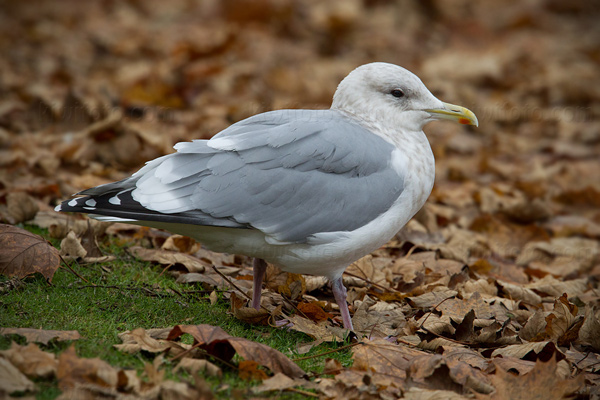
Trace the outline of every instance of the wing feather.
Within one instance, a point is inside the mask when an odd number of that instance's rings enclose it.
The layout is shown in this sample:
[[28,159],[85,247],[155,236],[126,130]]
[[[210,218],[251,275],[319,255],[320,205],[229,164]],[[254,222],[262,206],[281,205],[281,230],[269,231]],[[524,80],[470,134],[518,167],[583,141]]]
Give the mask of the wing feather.
[[[274,242],[305,242],[314,234],[327,232],[352,231],[366,224],[389,209],[403,191],[403,177],[390,165],[394,146],[336,111],[281,110],[254,116],[231,126],[208,141],[199,140],[175,145],[177,152],[152,161],[131,177],[122,181],[90,189],[80,194],[88,195],[70,209],[66,202],[62,205],[63,211],[77,211],[128,218],[171,221],[178,220],[191,224],[259,229]],[[91,210],[83,210],[84,200],[94,198],[97,205]]]

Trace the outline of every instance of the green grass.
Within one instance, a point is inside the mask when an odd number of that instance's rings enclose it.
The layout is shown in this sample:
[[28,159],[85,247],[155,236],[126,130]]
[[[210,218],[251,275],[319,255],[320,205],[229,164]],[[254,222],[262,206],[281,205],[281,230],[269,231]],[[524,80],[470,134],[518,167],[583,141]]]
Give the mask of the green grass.
[[[132,368],[142,371],[144,362],[152,362],[153,356],[142,353],[130,355],[117,351],[112,345],[121,343],[117,336],[121,332],[138,328],[162,328],[182,324],[207,324],[219,326],[232,335],[242,337],[265,344],[279,350],[291,358],[300,357],[294,350],[297,344],[310,342],[311,338],[301,333],[268,327],[249,325],[236,319],[228,313],[230,303],[222,298],[213,306],[208,300],[208,294],[177,295],[168,289],[174,289],[181,292],[202,288],[177,283],[167,274],[161,274],[161,267],[134,258],[107,237],[101,247],[105,254],[113,254],[117,259],[107,263],[81,266],[73,265],[75,271],[90,282],[85,282],[66,269],[58,269],[50,286],[40,275],[24,279],[23,285],[0,295],[0,327],[36,328],[62,330],[77,330],[84,338],[73,342],[80,357],[98,357],[117,367]],[[234,391],[246,394],[249,387],[257,382],[249,383],[238,378],[236,371],[222,365],[224,374],[221,379],[205,377],[219,398],[230,398]],[[298,365],[307,372],[322,373],[325,357],[337,358],[345,367],[351,363],[351,351],[347,349],[324,356],[299,361]],[[41,389],[36,395],[38,399],[55,399],[60,393],[56,381],[39,381],[35,383]],[[59,354],[72,343],[52,341],[48,346],[39,346],[44,350]],[[167,378],[178,380],[192,380],[186,373],[173,374],[171,370],[176,363],[167,363]],[[12,335],[5,337],[0,336],[0,349],[7,349],[13,339],[23,345],[25,339]],[[303,356],[318,354],[338,348],[340,344],[322,344]],[[24,226],[30,231],[48,238],[47,231],[31,226]],[[288,393],[279,398],[302,398],[295,394]],[[92,285],[113,286],[118,288],[94,287]],[[0,283],[9,279],[0,276]],[[216,391],[225,386],[229,389]],[[58,245],[57,241],[51,241],[54,245]]]

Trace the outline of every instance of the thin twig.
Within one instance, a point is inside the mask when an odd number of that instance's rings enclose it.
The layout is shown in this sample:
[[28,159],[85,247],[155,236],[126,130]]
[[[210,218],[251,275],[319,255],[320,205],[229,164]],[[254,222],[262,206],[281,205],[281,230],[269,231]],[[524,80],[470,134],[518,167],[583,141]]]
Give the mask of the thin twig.
[[302,395],[307,396],[318,398],[322,397],[318,395],[318,394],[295,388],[287,388],[286,391],[294,392]]
[[[452,298],[453,297],[449,297],[439,302],[435,307],[434,305],[433,310],[437,309],[442,303]],[[423,325],[431,314],[433,313],[430,311],[423,321],[419,327],[419,329],[423,327]]]
[[[252,302],[252,298],[249,296],[236,285],[227,277],[222,273],[213,265],[212,267],[215,272],[219,275],[227,282],[231,285],[237,290],[244,296]],[[270,311],[265,307],[261,305],[260,306],[261,308],[268,312]],[[260,288],[253,288],[253,291],[260,290],[262,289]]]
[[299,309],[298,309],[296,305],[293,304],[291,300],[286,297],[282,294],[281,295],[284,300],[285,301],[292,306],[295,310],[297,312],[303,316],[307,319],[311,319],[308,316]]
[[326,355],[344,350],[364,343],[360,342],[357,342],[355,343],[349,344],[336,349],[321,353],[310,356],[292,359],[294,362],[320,357]]
[[390,287],[389,288],[385,286],[376,283],[366,278],[353,274],[349,272],[345,271],[344,274],[355,278],[360,279],[374,286],[376,286],[384,290],[391,292],[395,292],[399,293],[399,291]]
[[167,265],[167,266],[163,268],[158,277],[162,277],[163,274],[170,268],[175,264],[171,264]]
[[92,283],[91,283],[86,279],[80,275],[74,270],[72,268],[63,258],[63,257],[59,255],[60,258],[63,263],[67,266],[68,270],[71,272],[80,279],[87,283],[91,285],[95,285]]

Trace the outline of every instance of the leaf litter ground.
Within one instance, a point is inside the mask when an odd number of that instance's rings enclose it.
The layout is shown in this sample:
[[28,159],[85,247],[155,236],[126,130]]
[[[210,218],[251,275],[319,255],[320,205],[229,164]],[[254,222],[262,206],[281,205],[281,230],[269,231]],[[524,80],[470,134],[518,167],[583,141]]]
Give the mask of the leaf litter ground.
[[[590,3],[488,4],[469,5],[462,0],[406,5],[383,1],[319,2],[315,0],[283,1],[230,0],[221,2],[73,3],[63,9],[43,1],[34,7],[17,3],[2,6],[3,83],[6,88],[0,107],[0,267],[2,341],[0,391],[33,393],[44,398],[96,396],[133,398],[290,395],[335,398],[532,398],[597,397],[599,360],[600,192],[597,176],[600,165],[600,124],[598,109],[600,72],[597,46],[599,10]],[[326,108],[337,83],[354,66],[376,60],[392,61],[415,71],[437,95],[473,108],[482,123],[477,132],[442,123],[426,128],[436,157],[436,187],[424,209],[386,246],[352,265],[344,278],[357,335],[342,330],[338,312],[323,278],[288,274],[269,266],[261,311],[246,307],[252,289],[249,259],[212,253],[189,239],[149,229],[116,224],[111,226],[51,212],[54,203],[79,190],[125,177],[148,160],[169,152],[176,141],[208,137],[233,122],[271,108]],[[21,279],[35,271],[46,277]]]

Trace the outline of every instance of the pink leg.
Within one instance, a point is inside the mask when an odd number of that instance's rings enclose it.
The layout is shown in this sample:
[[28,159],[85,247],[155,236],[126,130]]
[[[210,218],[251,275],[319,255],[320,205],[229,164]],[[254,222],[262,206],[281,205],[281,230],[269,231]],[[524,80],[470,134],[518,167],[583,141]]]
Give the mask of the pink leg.
[[263,260],[258,258],[253,258],[253,286],[252,307],[257,310],[260,310],[261,296],[262,284],[263,280],[267,267],[267,263]]
[[352,320],[351,319],[346,299],[347,295],[346,289],[343,284],[342,277],[331,281],[331,285],[334,297],[340,309],[341,314],[344,328],[351,330],[353,330]]

